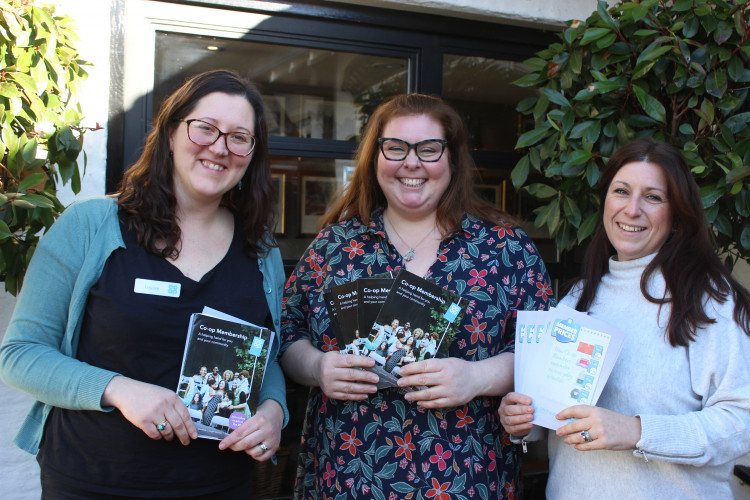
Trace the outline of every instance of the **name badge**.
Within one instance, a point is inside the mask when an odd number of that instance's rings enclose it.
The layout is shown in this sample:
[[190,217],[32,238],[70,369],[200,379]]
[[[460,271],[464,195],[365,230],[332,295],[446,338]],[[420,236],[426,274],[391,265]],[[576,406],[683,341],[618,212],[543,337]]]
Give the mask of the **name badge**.
[[144,294],[155,295],[178,298],[180,295],[181,284],[137,278],[135,281],[134,292]]

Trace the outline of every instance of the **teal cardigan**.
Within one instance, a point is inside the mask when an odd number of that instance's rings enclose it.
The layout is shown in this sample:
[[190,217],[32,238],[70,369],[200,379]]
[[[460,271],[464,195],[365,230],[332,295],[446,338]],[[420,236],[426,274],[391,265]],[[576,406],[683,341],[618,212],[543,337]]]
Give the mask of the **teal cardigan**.
[[[40,241],[29,267],[12,317],[0,349],[0,376],[6,384],[32,395],[36,400],[14,440],[20,448],[34,454],[38,451],[46,419],[53,407],[81,410],[111,411],[112,407],[102,407],[101,400],[106,386],[117,373],[92,366],[75,359],[83,315],[90,288],[98,281],[105,263],[112,252],[125,247],[118,222],[116,199],[98,197],[75,203],[68,208]],[[285,278],[279,248],[271,248],[259,255],[258,262],[263,278],[263,285],[277,335],[280,330],[281,300]],[[271,351],[259,401],[273,399],[283,407],[285,427],[288,421],[284,375],[278,363],[279,342],[275,342]]]

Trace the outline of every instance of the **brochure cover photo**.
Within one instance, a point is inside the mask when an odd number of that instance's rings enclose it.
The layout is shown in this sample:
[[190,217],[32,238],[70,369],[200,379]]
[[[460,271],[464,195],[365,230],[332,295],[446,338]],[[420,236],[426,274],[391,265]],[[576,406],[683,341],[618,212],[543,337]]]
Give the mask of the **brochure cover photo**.
[[183,399],[197,428],[199,437],[221,440],[255,413],[266,366],[268,351],[273,341],[273,331],[224,315],[218,311],[208,314],[204,312],[192,314],[190,323],[177,394]]
[[340,351],[345,354],[366,355],[368,351],[365,346],[367,339],[367,334],[388,294],[394,279],[394,273],[383,273],[332,287],[324,292],[324,297]]
[[375,359],[376,364],[371,370],[380,376],[379,388],[397,386],[396,382],[401,367],[409,363],[435,357],[445,357],[462,320],[467,301],[461,297],[405,270],[400,270],[373,324],[369,329],[366,343],[367,355]]

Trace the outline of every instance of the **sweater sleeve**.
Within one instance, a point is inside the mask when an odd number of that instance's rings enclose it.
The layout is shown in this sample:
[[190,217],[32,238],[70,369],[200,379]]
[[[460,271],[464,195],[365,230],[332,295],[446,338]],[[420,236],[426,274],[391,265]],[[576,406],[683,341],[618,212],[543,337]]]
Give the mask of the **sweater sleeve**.
[[697,339],[686,348],[690,366],[691,387],[701,403],[701,410],[679,415],[640,415],[642,432],[636,453],[646,457],[675,463],[699,466],[724,464],[750,452],[750,370],[746,367],[750,356],[750,339],[732,318],[733,302],[728,301],[717,307],[708,306],[709,317],[717,318],[715,323],[698,332]]
[[72,357],[73,348],[70,332],[77,328],[69,321],[79,321],[85,304],[86,294],[76,294],[76,285],[86,266],[87,252],[104,219],[94,203],[84,203],[70,207],[41,239],[30,264],[12,317],[0,349],[0,375],[6,384],[29,394],[42,403],[69,409],[102,410],[101,397],[108,383],[116,373],[89,365]]

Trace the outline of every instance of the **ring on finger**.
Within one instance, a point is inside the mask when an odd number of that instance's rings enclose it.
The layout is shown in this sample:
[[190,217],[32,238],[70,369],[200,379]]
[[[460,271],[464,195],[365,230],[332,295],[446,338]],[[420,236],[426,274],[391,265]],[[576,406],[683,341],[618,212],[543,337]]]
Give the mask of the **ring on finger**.
[[261,449],[263,453],[267,452],[269,448],[267,446],[265,443],[262,442],[257,446]]
[[161,431],[165,430],[166,426],[167,426],[168,422],[165,417],[164,421],[156,425],[157,429],[160,431]]
[[585,430],[581,432],[581,435],[586,442],[590,442],[594,441],[594,439],[587,430]]

